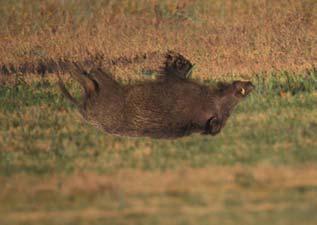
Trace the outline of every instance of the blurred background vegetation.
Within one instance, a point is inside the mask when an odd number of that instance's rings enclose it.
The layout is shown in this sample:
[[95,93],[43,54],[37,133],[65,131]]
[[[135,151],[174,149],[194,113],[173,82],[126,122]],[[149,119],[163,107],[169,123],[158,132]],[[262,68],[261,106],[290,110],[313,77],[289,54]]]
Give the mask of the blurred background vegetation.
[[[93,55],[99,54],[111,59],[122,56],[131,57],[140,54],[158,51],[163,52],[169,49],[179,51],[197,64],[196,76],[203,79],[228,74],[252,74],[260,72],[283,71],[301,72],[316,65],[317,53],[317,10],[316,1],[312,0],[299,1],[295,0],[266,1],[262,0],[225,1],[217,0],[198,0],[166,1],[144,0],[137,1],[127,0],[110,1],[102,0],[98,1],[74,0],[64,1],[60,0],[32,1],[21,0],[9,1],[2,0],[0,4],[0,51],[0,65],[15,64],[26,62],[34,63],[39,60],[66,58],[81,60]],[[115,71],[117,75],[129,79],[134,79],[140,68],[134,66],[133,68],[121,68]]]

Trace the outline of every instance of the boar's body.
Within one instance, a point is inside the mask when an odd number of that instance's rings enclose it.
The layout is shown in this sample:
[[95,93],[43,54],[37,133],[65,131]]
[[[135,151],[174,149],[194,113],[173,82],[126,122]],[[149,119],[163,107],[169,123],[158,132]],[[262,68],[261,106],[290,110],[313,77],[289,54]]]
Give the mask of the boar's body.
[[[216,98],[209,95],[211,91],[206,87],[189,80],[175,79],[166,79],[168,80],[151,81],[133,85],[121,86],[120,84],[112,85],[105,85],[101,83],[99,93],[88,100],[86,108],[86,119],[96,126],[109,133],[130,136],[147,136],[157,138],[173,138],[185,136],[193,132],[203,131],[206,121],[213,115],[217,114]],[[215,107],[206,107],[207,103]]]
[[145,82],[132,85],[123,85],[114,80],[110,74],[100,69],[95,70],[88,73],[76,65],[68,69],[76,80],[84,87],[85,93],[82,105],[69,94],[61,79],[59,84],[65,96],[72,102],[78,106],[84,118],[90,123],[108,133],[127,136],[146,136],[154,138],[175,138],[185,136],[194,132],[215,135],[221,131],[235,106],[252,91],[253,87],[252,82],[236,81],[230,84],[226,83],[217,85],[219,87],[212,87],[187,79],[185,75],[190,71],[191,66],[187,67],[169,75],[165,73],[158,80]]

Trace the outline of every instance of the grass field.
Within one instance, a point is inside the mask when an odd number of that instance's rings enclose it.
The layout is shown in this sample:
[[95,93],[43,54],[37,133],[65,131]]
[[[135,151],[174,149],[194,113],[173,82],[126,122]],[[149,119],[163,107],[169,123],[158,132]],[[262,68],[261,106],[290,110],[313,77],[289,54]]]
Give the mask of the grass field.
[[[315,0],[282,0],[278,1],[248,0],[243,1],[201,0],[158,1],[154,0],[122,0],[118,1],[106,0],[45,0],[16,0],[12,1],[0,0],[0,225],[62,225],[67,224],[152,225],[220,225],[295,225],[300,224],[313,225],[317,223],[317,48],[317,6]],[[56,83],[56,74],[20,74],[2,75],[3,66],[35,65],[41,61],[62,59],[83,60],[95,55],[100,55],[109,60],[120,57],[132,58],[137,55],[154,52],[164,53],[168,49],[179,51],[196,64],[192,79],[209,84],[218,80],[249,79],[256,85],[256,90],[238,106],[221,133],[215,137],[195,135],[175,140],[155,140],[147,138],[132,138],[107,135],[82,121],[76,110],[61,95]],[[149,78],[143,69],[161,62],[148,59],[141,63],[125,65],[114,65],[110,69],[121,82],[132,82]],[[67,85],[76,96],[80,95],[80,88],[73,80],[67,80]]]
[[[45,0],[34,0],[31,5],[28,0],[18,0],[14,1],[0,0],[0,66],[9,64],[18,65],[25,62],[35,63],[39,60],[66,58],[67,59],[82,60],[97,54],[110,59],[123,56],[132,57],[139,54],[156,51],[163,52],[169,49],[179,51],[193,61],[197,66],[195,76],[199,79],[209,79],[227,74],[238,74],[251,75],[266,71],[284,71],[300,73],[305,70],[316,66],[317,54],[317,4],[315,0],[267,0],[227,0],[173,0],[169,1],[155,0],[120,0],[116,1],[108,0]],[[135,79],[141,68],[138,64],[131,67],[113,67],[116,75],[125,79]]]
[[[0,199],[0,212],[1,224],[217,224],[297,224],[303,221],[307,224],[315,224],[317,220],[315,212],[317,201],[317,115],[317,71],[311,71],[301,75],[281,74],[268,76],[264,79],[262,75],[252,78],[258,89],[244,102],[238,108],[221,134],[215,137],[195,135],[171,141],[140,138],[115,137],[101,133],[83,122],[75,111],[60,95],[54,76],[39,78],[32,76],[17,77],[1,87],[0,96],[1,109],[0,114],[0,175],[1,188]],[[79,89],[70,82],[73,92],[79,93]]]

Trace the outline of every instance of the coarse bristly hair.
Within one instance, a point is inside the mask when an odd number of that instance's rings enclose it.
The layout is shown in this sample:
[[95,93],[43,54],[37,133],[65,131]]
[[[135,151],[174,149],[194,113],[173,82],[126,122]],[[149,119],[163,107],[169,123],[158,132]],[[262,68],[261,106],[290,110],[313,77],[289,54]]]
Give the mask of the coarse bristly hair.
[[221,131],[235,106],[253,90],[254,86],[250,81],[234,81],[231,83],[219,83],[218,87],[213,87],[201,84],[192,80],[177,76],[177,74],[165,74],[165,76],[170,76],[174,79],[161,79],[130,85],[123,85],[114,80],[111,74],[99,68],[88,72],[84,70],[78,65],[73,65],[69,70],[74,78],[83,86],[85,93],[83,100],[81,104],[70,95],[60,78],[60,83],[61,89],[65,96],[78,106],[84,118],[89,122],[106,132],[111,134],[127,136],[145,136],[155,138],[176,138],[186,136],[192,133],[197,133],[215,135]]

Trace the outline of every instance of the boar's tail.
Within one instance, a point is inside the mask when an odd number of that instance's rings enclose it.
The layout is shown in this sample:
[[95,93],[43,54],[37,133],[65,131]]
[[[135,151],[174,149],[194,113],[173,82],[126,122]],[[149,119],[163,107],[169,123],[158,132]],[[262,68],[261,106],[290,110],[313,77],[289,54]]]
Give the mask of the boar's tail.
[[74,63],[65,62],[64,64],[60,64],[59,67],[63,70],[69,72],[74,79],[78,81],[80,85],[84,88],[84,94],[82,103],[79,103],[69,92],[66,88],[58,72],[59,81],[59,85],[62,92],[67,99],[72,103],[78,107],[84,112],[86,111],[86,106],[88,101],[94,96],[98,95],[101,88],[105,88],[108,90],[112,90],[115,92],[120,89],[119,83],[113,79],[111,74],[105,71],[100,68],[90,70],[89,72],[83,68],[83,65],[73,62]]
[[81,107],[79,102],[73,97],[67,89],[59,73],[57,73],[58,79],[59,79],[58,84],[60,88],[61,91],[66,98],[73,104],[80,108]]
[[89,99],[97,93],[98,93],[99,88],[98,84],[95,80],[91,78],[89,73],[85,70],[84,71],[83,66],[77,63],[62,62],[58,65],[61,70],[61,72],[65,72],[65,71],[69,72],[74,79],[77,80],[84,90],[84,94],[82,102],[80,102],[72,96],[65,86],[65,85],[60,76],[60,72],[57,73],[59,80],[58,84],[61,90],[64,95],[68,100],[79,108],[83,115],[86,110],[86,106]]

